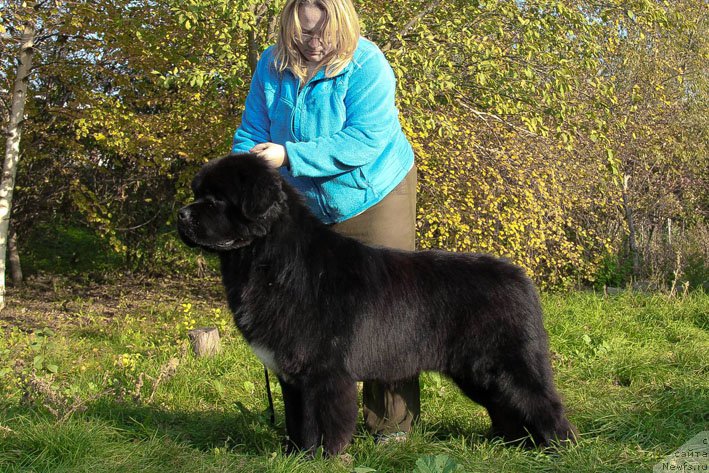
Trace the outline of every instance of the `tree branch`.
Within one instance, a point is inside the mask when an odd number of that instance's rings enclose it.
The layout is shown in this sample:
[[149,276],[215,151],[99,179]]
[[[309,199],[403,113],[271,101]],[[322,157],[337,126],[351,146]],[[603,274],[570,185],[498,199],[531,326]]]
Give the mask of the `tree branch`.
[[442,0],[434,0],[422,11],[407,23],[396,35],[392,36],[390,40],[382,47],[382,51],[386,51],[390,50],[394,47],[395,43],[401,43],[396,39],[398,35],[399,36],[403,36],[425,17],[429,13],[439,6]]

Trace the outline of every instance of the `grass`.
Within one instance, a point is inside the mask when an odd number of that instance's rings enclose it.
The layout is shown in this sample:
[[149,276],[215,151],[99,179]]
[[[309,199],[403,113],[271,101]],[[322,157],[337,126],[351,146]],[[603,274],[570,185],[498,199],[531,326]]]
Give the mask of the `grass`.
[[[699,292],[677,297],[629,292],[610,297],[589,292],[547,295],[543,297],[557,383],[582,438],[578,446],[550,451],[522,450],[485,437],[490,422],[484,410],[464,398],[449,381],[434,374],[422,374],[422,418],[407,443],[376,445],[360,426],[346,457],[330,459],[283,455],[280,445],[283,433],[283,408],[277,383],[273,386],[277,420],[275,428],[268,421],[262,367],[230,323],[217,278],[210,278],[191,285],[175,280],[117,280],[108,285],[52,281],[51,288],[36,279],[26,288],[9,292],[9,308],[0,314],[0,471],[5,472],[406,472],[645,472],[699,432],[709,430],[709,379],[707,365],[709,350],[709,295]],[[190,355],[185,332],[196,326],[219,326],[223,339],[223,351],[213,358],[199,359]]]

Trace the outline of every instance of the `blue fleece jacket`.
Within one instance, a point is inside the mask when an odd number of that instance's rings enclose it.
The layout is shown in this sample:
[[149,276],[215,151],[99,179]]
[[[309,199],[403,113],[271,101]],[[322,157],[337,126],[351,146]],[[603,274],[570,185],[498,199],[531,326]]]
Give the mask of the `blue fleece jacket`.
[[286,146],[289,168],[280,168],[284,178],[302,193],[309,207],[319,219],[326,223],[340,222],[359,214],[384,198],[404,177],[413,165],[413,151],[401,128],[395,103],[395,76],[383,53],[370,41],[360,37],[353,59],[347,67],[334,77],[327,77],[322,69],[300,89],[298,79],[289,71],[280,74],[274,67],[275,47],[271,47],[262,54],[253,77],[241,123],[234,136],[232,153],[246,152],[258,143],[271,142]]

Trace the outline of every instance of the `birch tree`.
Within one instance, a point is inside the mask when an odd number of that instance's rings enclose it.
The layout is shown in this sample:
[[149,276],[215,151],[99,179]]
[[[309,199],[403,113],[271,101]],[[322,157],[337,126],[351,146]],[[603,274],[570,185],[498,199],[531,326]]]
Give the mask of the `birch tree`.
[[[28,87],[28,80],[31,70],[34,47],[35,29],[35,17],[29,15],[24,24],[18,56],[17,67],[11,99],[11,110],[6,131],[6,143],[2,177],[0,183],[0,310],[5,307],[5,284],[6,258],[11,208],[13,191],[15,183],[16,172],[20,154],[20,142],[24,110]],[[27,8],[30,13],[32,8]]]

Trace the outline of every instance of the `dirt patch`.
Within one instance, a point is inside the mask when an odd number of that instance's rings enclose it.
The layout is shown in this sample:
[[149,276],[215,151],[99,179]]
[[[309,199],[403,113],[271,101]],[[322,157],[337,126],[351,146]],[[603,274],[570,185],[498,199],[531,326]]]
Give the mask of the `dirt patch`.
[[81,326],[87,323],[89,314],[94,320],[97,316],[109,319],[119,315],[143,309],[148,310],[158,304],[168,304],[173,303],[177,306],[186,301],[198,306],[202,304],[213,306],[225,304],[225,297],[219,276],[212,275],[197,279],[190,276],[153,277],[125,274],[112,274],[114,275],[82,279],[43,275],[30,277],[21,288],[8,288],[6,295],[6,307],[0,313],[0,328],[18,327],[23,330],[30,331],[47,327],[56,329],[68,324]]

